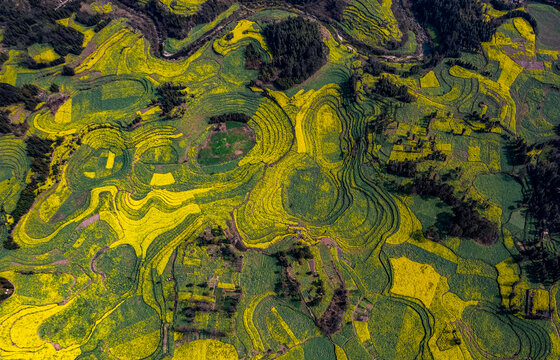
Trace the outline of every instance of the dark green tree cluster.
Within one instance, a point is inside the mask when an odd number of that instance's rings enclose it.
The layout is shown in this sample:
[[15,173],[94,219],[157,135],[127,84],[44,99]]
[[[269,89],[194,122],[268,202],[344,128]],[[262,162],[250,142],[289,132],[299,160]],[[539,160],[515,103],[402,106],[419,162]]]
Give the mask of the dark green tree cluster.
[[73,76],[75,75],[75,71],[72,67],[65,65],[63,67],[61,72],[62,76]]
[[[159,25],[157,28],[162,30],[166,37],[181,39],[187,36],[191,28],[189,17],[176,14],[172,12],[162,3],[156,0],[151,0],[147,2],[142,10],[147,14]],[[141,2],[131,1],[126,1],[129,5],[140,6]]]
[[224,114],[210,117],[208,121],[209,124],[218,124],[228,122],[234,122],[247,123],[251,118],[245,114],[239,113],[226,113],[228,114]]
[[409,103],[414,102],[415,100],[414,96],[409,93],[407,85],[398,85],[394,83],[386,77],[381,77],[377,82],[373,89],[366,89],[366,93],[370,95],[385,97],[390,97],[402,102]]
[[34,174],[34,178],[39,182],[44,182],[49,174],[50,164],[50,156],[52,152],[52,147],[53,141],[33,135],[25,140],[27,156],[31,159],[31,169]]
[[511,161],[513,165],[526,165],[530,161],[530,157],[527,153],[530,151],[530,147],[522,137],[518,136],[511,139],[508,147],[509,149],[508,153]]
[[452,207],[453,214],[445,223],[441,224],[444,232],[451,236],[473,239],[480,243],[489,245],[496,242],[499,235],[498,228],[496,224],[483,217],[477,209],[479,204],[471,200],[464,200],[457,198],[454,194],[454,186],[443,182],[436,177],[428,173],[424,173],[415,177],[413,183],[406,187],[404,191],[412,195],[430,196],[438,198],[448,205]]
[[324,284],[322,280],[318,278],[311,283],[312,287],[308,292],[309,294],[309,299],[306,303],[308,306],[313,307],[319,305],[325,294]]
[[226,237],[224,232],[220,225],[211,229],[210,228],[210,232],[206,231],[201,234],[197,237],[196,242],[198,246],[207,246],[224,244],[231,244],[230,240]]
[[372,120],[367,122],[367,127],[368,131],[373,132],[377,134],[382,134],[387,128],[394,120],[394,116],[391,113],[387,106],[383,106],[379,115],[378,115]]
[[506,11],[521,7],[523,5],[523,1],[521,0],[490,0],[489,2],[492,6],[494,8],[497,10],[502,11]]
[[20,7],[12,0],[3,0],[0,4],[0,25],[4,30],[4,34],[3,43],[8,46],[15,46],[21,48],[25,48],[35,43],[41,43],[50,44],[59,55],[64,56],[69,53],[78,54],[82,51],[83,34],[72,28],[65,27],[56,23],[56,20],[62,19],[71,16],[73,12],[77,11],[79,7],[79,1],[72,1],[57,9],[44,2],[37,0],[30,1],[30,6],[25,8]]
[[485,128],[481,130],[477,130],[477,131],[488,132],[493,131],[491,130],[500,126],[500,121],[496,120],[491,120],[489,116],[485,114],[485,115],[480,114],[476,111],[474,111],[470,113],[466,115],[465,115],[464,119],[470,126],[474,122],[478,122],[484,124]]
[[102,17],[98,14],[92,14],[86,11],[79,10],[75,15],[74,20],[84,25],[89,26],[94,26],[100,22]]
[[241,288],[237,286],[234,291],[225,291],[219,288],[215,288],[216,299],[215,306],[213,303],[206,301],[189,301],[182,303],[180,308],[177,312],[180,321],[189,324],[193,324],[196,314],[200,312],[205,313],[219,313],[224,314],[229,317],[232,317],[235,313],[242,296],[242,292]]
[[4,278],[0,278],[0,302],[8,298],[13,294],[14,286],[10,281]]
[[156,92],[156,98],[155,102],[160,106],[164,115],[166,116],[170,115],[171,111],[175,108],[185,103],[186,101],[186,96],[182,91],[185,87],[181,85],[175,85],[171,83],[167,82],[157,87]]
[[275,292],[279,295],[283,297],[287,298],[294,302],[300,302],[300,284],[295,277],[291,275],[287,267],[282,267],[280,279],[275,286]]
[[[24,189],[21,193],[15,209],[11,214],[14,220],[14,225],[31,209],[36,197],[36,191],[40,184],[45,181],[50,171],[50,159],[52,151],[52,141],[35,136],[31,136],[25,140],[26,144],[26,152],[31,161],[31,170],[33,174],[31,181]],[[4,248],[12,250],[19,247],[13,240],[10,234],[4,244]]]
[[384,73],[395,74],[397,73],[397,69],[384,63],[380,61],[372,55],[364,65],[362,69],[366,72],[374,76],[378,76]]
[[415,177],[417,173],[417,167],[418,161],[407,159],[403,161],[398,161],[392,160],[387,162],[386,167],[387,172],[394,175],[405,177]]
[[316,23],[297,17],[293,17],[286,20],[267,25],[263,30],[263,35],[272,54],[273,58],[272,62],[263,64],[261,68],[260,79],[266,82],[274,82],[280,89],[287,89],[306,80],[318,70],[326,63],[327,48],[322,41],[320,32]]
[[60,57],[56,59],[49,62],[43,62],[39,63],[29,56],[27,56],[23,61],[23,65],[30,69],[42,69],[51,67],[59,65],[64,63],[65,62],[65,58],[64,57]]
[[483,17],[484,11],[482,2],[477,0],[413,0],[413,9],[420,22],[433,28],[437,32],[438,38],[438,44],[436,51],[438,56],[449,56],[458,57],[461,51],[475,51],[479,49],[481,42],[489,41],[495,29],[495,23],[484,21]]
[[9,59],[9,54],[8,56],[7,52],[0,52],[0,66]]
[[556,139],[548,143],[544,148],[536,164],[530,164],[528,167],[528,174],[532,187],[532,193],[529,202],[529,210],[531,214],[537,221],[537,227],[540,232],[560,233],[560,140]]
[[453,206],[453,215],[447,231],[449,236],[473,239],[482,244],[491,245],[497,241],[499,234],[498,228],[496,224],[481,216],[478,210],[476,210],[475,205],[464,201]]
[[205,232],[199,235],[196,240],[196,244],[199,246],[208,246],[214,248],[211,250],[214,254],[218,255],[225,261],[230,263],[237,271],[241,271],[243,263],[242,257],[232,244],[231,240],[226,236],[220,225],[211,229],[210,232]]
[[0,111],[0,134],[8,134],[12,132],[12,124],[8,116],[9,113],[6,111]]
[[94,32],[98,32],[102,30],[111,20],[110,16],[97,14],[92,14],[86,11],[81,11],[81,10],[76,13],[74,20],[80,23],[93,28]]
[[238,305],[242,297],[242,289],[237,285],[233,292],[225,291],[221,289],[216,289],[217,292],[216,297],[216,307],[218,311],[223,313],[230,317],[234,315],[237,310]]
[[518,263],[522,263],[528,275],[532,282],[550,285],[560,280],[560,256],[544,246],[538,241],[530,243],[525,242],[524,247],[520,251],[520,255],[515,259]]
[[23,103],[26,110],[32,110],[38,105],[40,101],[37,97],[39,93],[39,88],[36,86],[31,84],[27,84],[20,87],[16,87],[9,84],[4,83],[0,83],[0,107],[6,106],[19,103]]
[[314,258],[308,245],[305,245],[299,244],[287,250],[287,254],[291,256],[294,260],[299,262],[304,259],[307,260]]

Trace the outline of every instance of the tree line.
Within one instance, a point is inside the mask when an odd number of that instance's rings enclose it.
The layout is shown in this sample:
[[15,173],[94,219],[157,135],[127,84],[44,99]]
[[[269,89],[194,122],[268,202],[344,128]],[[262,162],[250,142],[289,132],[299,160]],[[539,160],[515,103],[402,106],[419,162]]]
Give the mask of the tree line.
[[209,124],[217,124],[229,122],[234,122],[247,123],[251,118],[245,114],[239,113],[226,113],[228,114],[224,114],[215,116],[211,116],[208,121]]
[[[529,200],[528,209],[537,221],[537,229],[541,232],[560,233],[560,139],[555,139],[544,146],[541,154],[536,163],[528,165],[527,172],[532,188],[532,193]],[[526,148],[520,144],[521,149]]]
[[[34,174],[31,178],[31,182],[27,184],[21,193],[15,208],[11,215],[13,218],[15,226],[21,218],[31,209],[36,197],[36,192],[40,184],[46,180],[50,172],[50,159],[52,151],[52,145],[53,141],[45,139],[36,136],[32,136],[25,139],[26,147],[26,152],[31,161],[31,170]],[[4,248],[12,250],[20,247],[16,244],[10,232],[4,243]]]

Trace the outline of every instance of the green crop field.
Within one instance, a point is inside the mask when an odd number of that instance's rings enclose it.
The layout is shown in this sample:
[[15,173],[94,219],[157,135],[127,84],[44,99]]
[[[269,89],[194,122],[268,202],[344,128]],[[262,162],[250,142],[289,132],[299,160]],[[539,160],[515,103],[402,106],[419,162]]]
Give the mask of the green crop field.
[[546,1],[510,4],[506,1],[467,0],[425,1],[358,0],[276,1],[182,0],[178,1],[80,0],[58,3],[5,0],[0,3],[0,244],[0,359],[169,359],[398,360],[559,359],[560,189],[560,12]]

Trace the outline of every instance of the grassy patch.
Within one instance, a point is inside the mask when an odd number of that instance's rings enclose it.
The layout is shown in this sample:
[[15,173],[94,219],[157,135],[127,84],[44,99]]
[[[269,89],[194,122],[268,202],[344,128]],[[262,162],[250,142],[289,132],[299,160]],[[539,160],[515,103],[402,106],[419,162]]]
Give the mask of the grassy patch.
[[238,124],[224,123],[215,125],[205,143],[199,150],[198,155],[198,162],[202,165],[214,165],[234,160],[246,154],[254,145],[255,140],[253,131],[246,124]]

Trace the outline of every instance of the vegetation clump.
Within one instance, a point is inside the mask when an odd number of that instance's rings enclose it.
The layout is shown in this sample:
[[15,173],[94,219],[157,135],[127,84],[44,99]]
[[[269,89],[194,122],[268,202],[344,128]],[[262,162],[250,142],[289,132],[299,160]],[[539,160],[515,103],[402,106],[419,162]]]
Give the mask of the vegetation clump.
[[334,294],[327,308],[323,314],[318,320],[318,325],[324,334],[329,335],[336,333],[340,328],[344,318],[344,314],[346,313],[348,298],[346,289],[343,287],[338,287],[334,292]]
[[[322,41],[320,32],[317,24],[299,17],[292,17],[285,20],[267,25],[263,30],[263,35],[272,54],[273,58],[272,62],[261,64],[260,79],[266,82],[274,82],[280,89],[287,89],[306,80],[326,63],[327,49]],[[254,52],[249,49],[246,53],[249,68],[255,68],[259,65],[259,61],[255,60],[256,56]]]
[[186,96],[183,91],[185,87],[181,85],[175,85],[171,83],[167,82],[157,87],[156,92],[156,98],[155,103],[161,107],[163,115],[167,116],[171,115],[172,110],[178,107],[186,102]]
[[28,129],[28,125],[26,122],[18,123],[14,123],[10,120],[8,111],[0,111],[0,134],[13,134],[17,136],[23,136]]
[[38,1],[34,1],[32,6],[24,7],[24,11],[15,1],[7,0],[0,3],[0,26],[4,28],[3,43],[8,46],[16,46],[19,48],[25,48],[36,43],[50,44],[53,48],[55,52],[62,56],[69,54],[77,54],[81,53],[84,36],[82,33],[72,28],[60,25],[55,21],[71,16],[73,11],[76,11],[79,3],[75,1],[66,3],[62,6],[55,9],[44,2]]
[[[300,290],[301,285],[300,283],[294,274],[293,267],[293,263],[296,262],[300,263],[304,260],[310,260],[314,258],[309,247],[301,244],[297,244],[286,251],[281,251],[275,252],[272,256],[276,259],[277,263],[281,268],[280,278],[275,287],[275,291],[281,296],[289,299],[294,302],[300,302],[303,298]],[[310,306],[316,306],[321,300],[324,293],[323,282],[319,279],[312,282],[312,288],[306,292],[315,294],[305,302]]]
[[436,30],[438,38],[437,43],[437,51],[440,56],[449,55],[455,57],[459,56],[461,51],[468,51],[479,50],[481,42],[489,41],[495,29],[495,24],[484,20],[483,16],[484,14],[483,3],[476,0],[415,0],[413,3],[413,8],[419,20],[423,23],[432,27]]
[[9,54],[8,56],[7,52],[2,51],[1,53],[0,51],[0,68],[1,66],[1,65],[5,63],[9,58]]
[[216,116],[211,116],[208,121],[209,124],[219,124],[228,122],[232,122],[247,123],[250,119],[250,117],[245,114],[239,113],[226,113],[228,114],[224,114]]
[[407,85],[398,85],[393,82],[386,77],[381,77],[376,83],[375,87],[372,89],[366,89],[366,93],[377,96],[394,98],[399,101],[410,103],[414,101],[415,99],[413,95],[409,93]]
[[537,228],[540,232],[555,233],[560,233],[560,140],[555,140],[544,146],[544,153],[539,156],[537,163],[528,165],[528,175],[532,185],[532,193],[529,202],[529,209],[538,222]]
[[31,84],[27,84],[20,87],[13,86],[9,84],[4,83],[0,83],[0,107],[6,106],[19,103],[23,103],[26,110],[32,110],[38,105],[40,101],[38,98],[39,92],[39,88],[36,86]]
[[[443,218],[440,231],[443,231],[447,235],[454,237],[459,237],[473,239],[482,244],[489,245],[494,244],[498,239],[499,234],[497,225],[481,216],[477,208],[479,205],[476,201],[460,199],[455,194],[455,187],[444,182],[432,173],[418,173],[417,168],[418,161],[405,160],[401,162],[391,161],[387,163],[387,171],[392,174],[405,177],[413,178],[413,181],[404,186],[400,186],[400,190],[411,195],[429,196],[438,198],[452,209],[452,216]],[[441,235],[433,233],[435,229],[431,228],[427,237],[433,239],[439,239]]]
[[[31,208],[37,196],[36,192],[40,184],[46,180],[50,172],[50,156],[52,152],[52,146],[53,142],[36,136],[31,136],[25,140],[26,144],[27,154],[31,160],[31,170],[33,174],[31,178],[31,182],[27,184],[21,193],[14,209],[11,214],[13,221],[13,225],[17,224],[21,217],[25,215]],[[4,248],[11,250],[15,250],[19,247],[10,234],[4,242]]]

